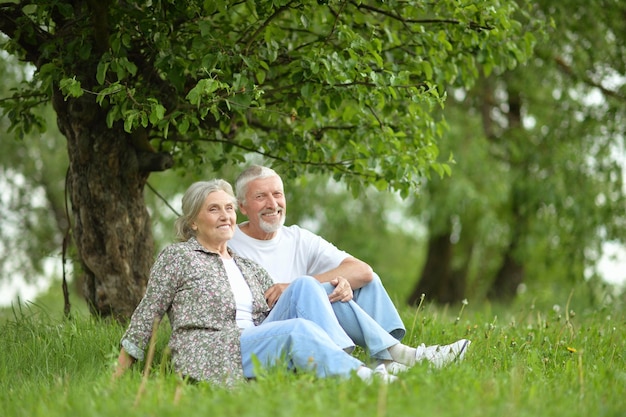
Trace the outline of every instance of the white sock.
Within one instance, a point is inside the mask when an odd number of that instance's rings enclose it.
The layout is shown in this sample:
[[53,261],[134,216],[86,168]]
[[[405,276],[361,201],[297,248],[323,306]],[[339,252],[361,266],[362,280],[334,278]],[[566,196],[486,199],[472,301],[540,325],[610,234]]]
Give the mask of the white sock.
[[406,345],[399,343],[387,349],[395,362],[408,366],[414,366],[416,359],[416,349],[412,347]]

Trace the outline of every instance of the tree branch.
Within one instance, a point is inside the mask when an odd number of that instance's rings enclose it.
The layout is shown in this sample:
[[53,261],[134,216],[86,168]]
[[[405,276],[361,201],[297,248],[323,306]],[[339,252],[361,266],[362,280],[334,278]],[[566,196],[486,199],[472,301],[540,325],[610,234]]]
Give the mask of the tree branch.
[[39,68],[44,62],[40,62],[41,56],[38,47],[51,39],[51,35],[35,24],[21,9],[21,3],[16,4],[4,4],[0,5],[0,31],[6,35],[25,52],[25,60],[34,64]]
[[[355,2],[352,2],[357,9],[362,9],[377,13],[405,23],[426,24],[450,24],[459,25],[464,23],[456,19],[406,19],[397,14],[368,5]],[[492,27],[478,24],[478,23],[471,21],[466,24],[472,29],[480,31],[481,30],[489,30],[493,29]]]
[[269,18],[265,20],[261,26],[257,28],[255,32],[250,36],[248,40],[244,42],[247,45],[244,49],[244,55],[248,55],[248,51],[252,44],[252,43],[257,37],[270,23],[273,19],[280,15],[283,11],[288,9],[291,6],[292,2],[289,3],[275,10],[275,11]]
[[598,88],[605,96],[614,98],[618,99],[622,101],[626,101],[626,97],[625,97],[616,91],[608,89],[599,83],[586,76],[577,74],[570,65],[565,62],[562,57],[555,57],[555,61],[560,70],[574,80],[578,80],[592,87]]

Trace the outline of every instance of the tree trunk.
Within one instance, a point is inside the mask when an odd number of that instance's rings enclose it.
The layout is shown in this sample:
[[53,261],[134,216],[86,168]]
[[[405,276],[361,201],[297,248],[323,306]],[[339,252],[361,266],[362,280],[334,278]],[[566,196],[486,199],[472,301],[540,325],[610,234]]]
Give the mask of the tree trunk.
[[520,91],[514,84],[509,82],[507,86],[508,106],[509,110],[507,114],[508,126],[506,139],[511,147],[510,153],[510,163],[513,169],[519,173],[514,177],[511,186],[511,216],[512,231],[509,245],[504,255],[503,262],[488,293],[488,298],[499,301],[510,301],[516,296],[519,285],[523,282],[525,273],[524,265],[518,260],[519,256],[517,252],[527,233],[528,215],[534,211],[526,189],[525,182],[529,176],[528,169],[528,162],[524,154],[515,150],[524,146],[527,139],[522,126],[522,99]]
[[122,319],[129,318],[143,295],[154,255],[154,245],[149,216],[142,193],[150,172],[140,169],[142,156],[132,145],[124,131],[118,127],[110,129],[106,126],[105,119],[106,112],[91,99],[85,98],[65,100],[57,94],[52,101],[58,116],[59,129],[67,139],[69,159],[68,189],[72,212],[72,231],[82,269],[85,296],[94,314]]
[[505,254],[505,256],[502,264],[496,275],[495,280],[491,286],[488,293],[488,298],[495,301],[504,302],[512,300],[516,296],[519,285],[523,282],[524,274],[524,268],[522,264],[515,260],[514,255],[515,248],[512,244]]
[[415,288],[408,299],[408,304],[413,305],[418,304],[423,293],[427,300],[431,300],[441,304],[459,302],[464,298],[468,263],[466,262],[462,268],[458,269],[454,269],[452,260],[455,246],[450,240],[450,233],[442,233],[429,238],[427,258],[420,278]]

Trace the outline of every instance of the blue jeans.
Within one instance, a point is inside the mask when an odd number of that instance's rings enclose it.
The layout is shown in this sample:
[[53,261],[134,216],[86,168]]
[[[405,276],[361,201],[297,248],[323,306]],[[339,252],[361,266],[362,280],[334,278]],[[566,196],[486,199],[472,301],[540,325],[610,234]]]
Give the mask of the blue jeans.
[[255,378],[253,358],[256,357],[263,367],[267,367],[282,363],[285,359],[288,368],[315,372],[318,377],[338,376],[343,377],[348,377],[361,366],[362,362],[340,348],[333,342],[325,331],[313,322],[300,318],[263,323],[261,325],[243,330],[240,341],[244,376],[248,378]]
[[335,288],[330,284],[321,284],[312,277],[304,276],[293,281],[287,288],[263,323],[259,326],[243,330],[241,340],[242,360],[245,377],[254,377],[252,357],[256,356],[263,365],[269,366],[282,360],[284,355],[290,368],[303,369],[315,369],[318,376],[339,375],[347,376],[363,363],[346,353],[352,351],[355,343],[363,347],[376,359],[392,359],[386,348],[399,343],[357,304],[353,301],[328,303],[328,294]]
[[[387,349],[400,342],[394,337],[375,320],[358,304],[353,300],[346,302],[335,302],[331,304],[333,310],[342,328],[348,335],[354,343],[364,348],[373,358],[381,360],[393,360]],[[323,283],[321,286],[325,289],[327,294],[331,293],[335,287],[329,283]]]
[[367,314],[385,330],[400,342],[406,333],[406,329],[402,320],[398,313],[396,308],[383,285],[379,276],[375,272],[373,279],[370,283],[359,289],[355,290],[353,299],[362,309]]
[[355,343],[368,351],[371,356],[377,359],[392,359],[387,349],[398,343],[396,339],[354,301],[329,303],[328,296],[335,288],[329,283],[320,284],[314,277],[304,276],[293,281],[284,292],[264,322],[285,320],[292,318],[305,318],[319,325],[341,349],[351,352]]
[[323,377],[334,375],[349,376],[351,372],[361,367],[363,363],[349,354],[354,348],[354,343],[342,328],[328,300],[327,294],[318,281],[311,277],[301,277],[291,283],[280,297],[268,316],[261,325],[243,330],[240,341],[244,374],[248,378],[254,377],[253,357],[256,356],[263,366],[271,366],[286,359],[289,369],[314,370],[318,376]]

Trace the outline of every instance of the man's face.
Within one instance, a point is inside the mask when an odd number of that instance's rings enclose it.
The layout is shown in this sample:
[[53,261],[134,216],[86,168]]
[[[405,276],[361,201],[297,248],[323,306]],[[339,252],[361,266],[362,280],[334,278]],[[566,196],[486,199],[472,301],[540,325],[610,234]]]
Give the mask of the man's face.
[[248,183],[245,203],[240,206],[241,213],[248,216],[251,229],[255,231],[262,231],[269,234],[274,233],[285,223],[286,203],[282,181],[279,176],[270,177],[254,180]]

